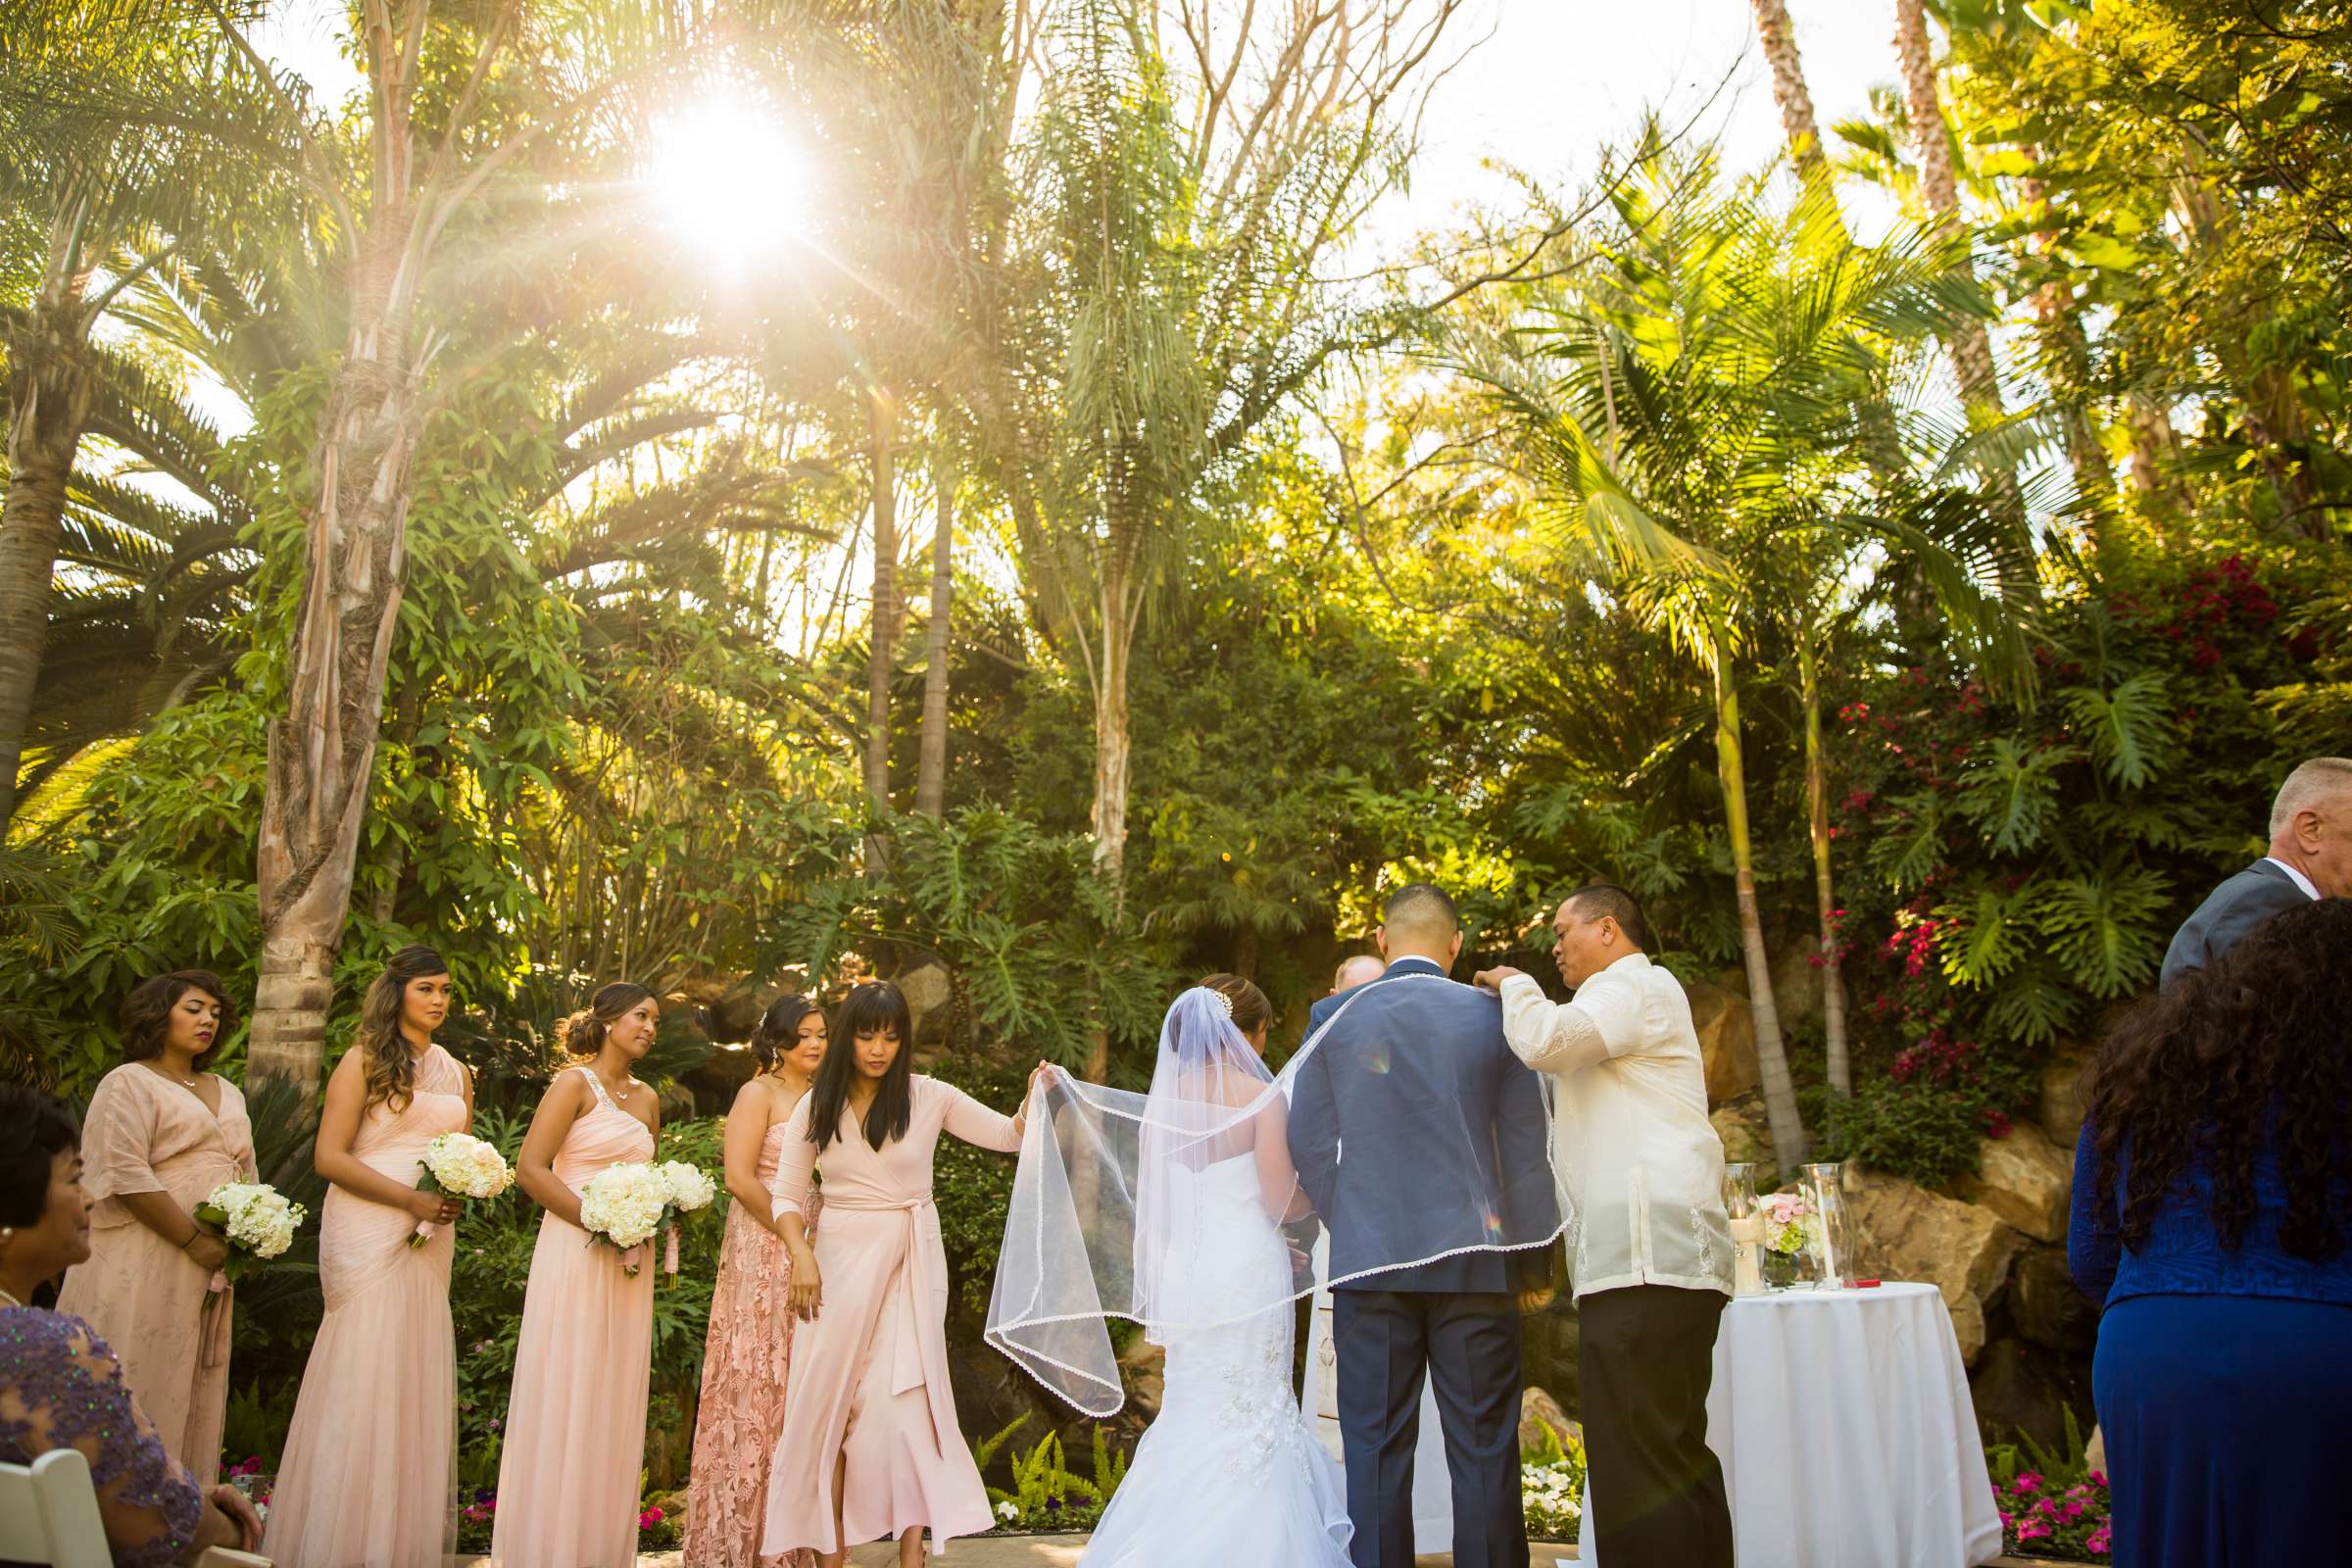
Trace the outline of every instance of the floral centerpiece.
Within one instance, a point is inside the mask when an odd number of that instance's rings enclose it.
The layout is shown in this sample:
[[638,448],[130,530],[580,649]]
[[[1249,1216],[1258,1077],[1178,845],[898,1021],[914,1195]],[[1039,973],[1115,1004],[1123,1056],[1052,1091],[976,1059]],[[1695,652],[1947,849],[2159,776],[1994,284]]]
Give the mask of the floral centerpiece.
[[230,1182],[220,1185],[195,1208],[195,1218],[219,1231],[229,1247],[229,1257],[215,1278],[213,1288],[217,1293],[235,1281],[258,1260],[270,1260],[284,1254],[309,1211],[301,1204],[292,1202],[269,1183]]
[[[444,1193],[473,1200],[497,1198],[513,1185],[514,1174],[500,1152],[488,1142],[466,1133],[448,1133],[433,1138],[425,1148],[417,1190],[429,1193]],[[420,1221],[407,1243],[412,1249],[422,1248],[434,1233],[434,1222]]]
[[1762,1265],[1767,1285],[1784,1289],[1798,1282],[1801,1262],[1819,1225],[1818,1211],[1812,1200],[1799,1190],[1773,1193],[1760,1200],[1758,1211],[1762,1220]]
[[665,1271],[675,1274],[677,1263],[675,1227],[678,1216],[707,1207],[715,1198],[715,1183],[698,1167],[680,1160],[660,1163],[617,1162],[593,1176],[581,1200],[581,1225],[591,1233],[591,1246],[603,1241],[621,1251],[624,1271],[633,1278],[641,1265],[641,1249],[656,1236],[666,1234]]

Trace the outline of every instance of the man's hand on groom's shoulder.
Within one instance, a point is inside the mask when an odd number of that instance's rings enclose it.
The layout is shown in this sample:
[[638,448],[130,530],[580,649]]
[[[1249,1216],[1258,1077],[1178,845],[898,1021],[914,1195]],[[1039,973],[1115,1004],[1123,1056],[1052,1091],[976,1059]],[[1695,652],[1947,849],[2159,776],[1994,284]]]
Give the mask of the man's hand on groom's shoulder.
[[1473,983],[1476,987],[1498,993],[1501,985],[1506,979],[1513,977],[1525,978],[1524,971],[1508,966],[1498,966],[1494,968],[1479,971],[1474,975]]

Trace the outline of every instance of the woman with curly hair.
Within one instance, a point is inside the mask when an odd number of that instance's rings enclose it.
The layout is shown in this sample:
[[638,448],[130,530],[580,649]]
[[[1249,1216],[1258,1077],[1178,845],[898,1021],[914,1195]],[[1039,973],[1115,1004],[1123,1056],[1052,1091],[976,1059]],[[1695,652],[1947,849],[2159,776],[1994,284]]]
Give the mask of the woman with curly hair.
[[2352,902],[2329,899],[2280,912],[2207,969],[2192,971],[2126,1015],[2109,1034],[2094,1068],[2078,1151],[2069,1259],[2079,1286],[2105,1304],[2093,1368],[2094,1396],[2108,1444],[2113,1506],[2113,1561],[2121,1568],[2328,1561],[2342,1534],[2336,1487],[2352,1461],[2344,1411],[2352,1406],[2352,1259],[2345,1248],[2352,1166],[2345,1120],[2352,1111]]
[[[357,1039],[328,1075],[315,1149],[315,1168],[330,1185],[320,1217],[318,1276],[324,1306],[291,1420],[266,1536],[268,1554],[286,1568],[437,1568],[454,1538],[455,1348],[449,1294],[458,1201],[417,1188],[425,1147],[438,1135],[468,1130],[473,1108],[471,1076],[432,1036],[448,1014],[453,996],[450,969],[434,950],[415,945],[394,953],[364,997]],[[420,1221],[435,1225],[422,1246],[411,1246]]]
[[182,970],[143,981],[120,1008],[124,1062],[102,1079],[92,1096],[81,1138],[92,1229],[91,1255],[64,1278],[57,1309],[82,1319],[118,1350],[125,1380],[172,1454],[207,1488],[217,1479],[227,1394],[232,1294],[221,1270],[227,1244],[194,1218],[194,1212],[220,1184],[257,1178],[252,1128],[240,1091],[209,1066],[235,1022],[225,985],[211,971]]

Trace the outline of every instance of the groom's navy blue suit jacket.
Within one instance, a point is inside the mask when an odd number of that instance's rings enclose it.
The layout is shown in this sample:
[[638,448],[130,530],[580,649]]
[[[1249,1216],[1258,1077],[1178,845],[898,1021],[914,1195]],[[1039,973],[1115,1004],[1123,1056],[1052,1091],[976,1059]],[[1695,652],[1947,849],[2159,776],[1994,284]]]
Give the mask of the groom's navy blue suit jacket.
[[[1508,1050],[1496,997],[1447,980],[1430,959],[1404,958],[1391,965],[1381,981],[1318,1002],[1310,1011],[1309,1036],[1341,1012],[1297,1075],[1288,1125],[1293,1162],[1329,1234],[1332,1280],[1400,1257],[1436,1257],[1431,1263],[1365,1276],[1355,1289],[1440,1293],[1508,1292],[1549,1281],[1548,1249],[1510,1253],[1477,1250],[1440,1258],[1484,1234],[1547,1238],[1560,1222],[1540,1082]],[[1415,972],[1437,979],[1396,979]]]

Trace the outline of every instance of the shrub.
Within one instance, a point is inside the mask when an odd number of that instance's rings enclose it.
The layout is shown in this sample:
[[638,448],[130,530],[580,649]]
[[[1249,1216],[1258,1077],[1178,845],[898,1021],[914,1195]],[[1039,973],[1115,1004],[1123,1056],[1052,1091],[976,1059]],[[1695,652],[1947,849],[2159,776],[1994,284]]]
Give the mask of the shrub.
[[1945,1187],[1977,1171],[1985,1122],[1975,1094],[1940,1086],[1896,1084],[1880,1078],[1863,1081],[1851,1099],[1823,1095],[1814,1124],[1819,1130],[1819,1158],[1852,1161],[1931,1187]]
[[2110,1495],[2107,1477],[2088,1465],[2086,1445],[2072,1406],[2064,1409],[2065,1437],[2063,1448],[2047,1449],[2021,1433],[2019,1443],[1988,1446],[1985,1453],[2004,1532],[2004,1545],[2009,1552],[2090,1562],[2109,1562],[2111,1538]]

